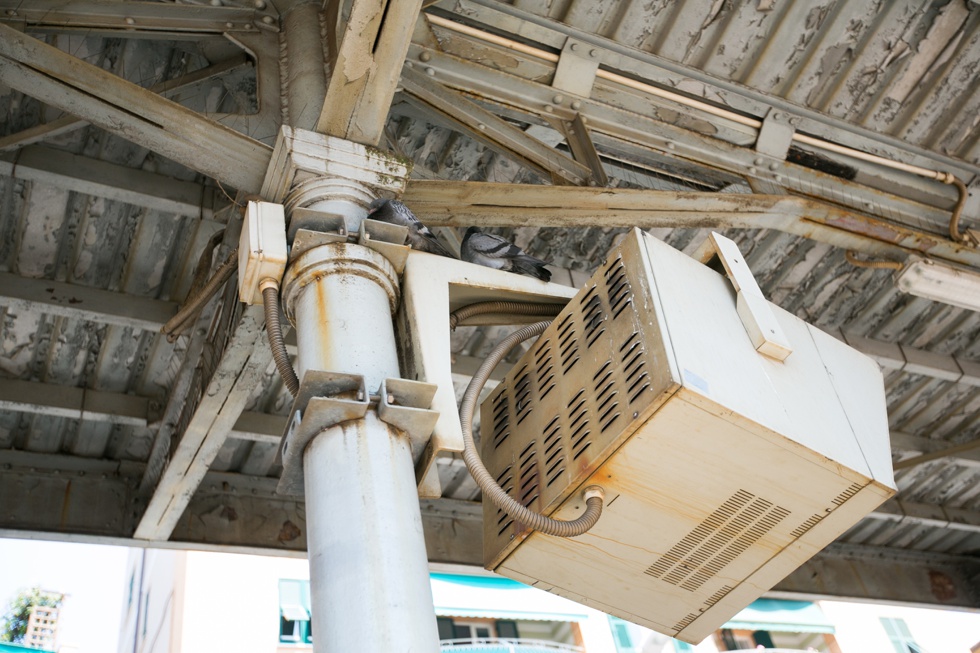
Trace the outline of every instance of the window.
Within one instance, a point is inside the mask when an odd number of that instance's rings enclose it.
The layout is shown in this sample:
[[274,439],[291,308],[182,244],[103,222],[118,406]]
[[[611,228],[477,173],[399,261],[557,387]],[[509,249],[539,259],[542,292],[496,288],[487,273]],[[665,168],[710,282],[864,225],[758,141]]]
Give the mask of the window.
[[280,624],[279,641],[285,643],[312,643],[312,628],[310,610],[309,582],[301,580],[291,580],[281,579],[279,584]]
[[508,639],[518,639],[519,635],[516,621],[506,620],[497,620],[495,623],[497,637]]
[[881,617],[880,620],[889,638],[896,653],[926,653],[925,649],[916,643],[904,620],[897,618],[893,618]]

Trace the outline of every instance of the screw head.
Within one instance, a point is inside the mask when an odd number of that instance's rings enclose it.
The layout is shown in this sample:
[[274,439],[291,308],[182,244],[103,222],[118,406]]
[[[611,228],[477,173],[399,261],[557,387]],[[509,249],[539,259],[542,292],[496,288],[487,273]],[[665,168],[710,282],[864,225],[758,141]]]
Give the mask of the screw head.
[[667,149],[672,150],[673,150],[677,147],[676,146],[673,142],[668,142],[667,145]]
[[577,110],[581,108],[581,102],[577,100],[576,100],[571,103],[571,108],[575,110]]
[[260,9],[260,10],[265,9],[267,5],[266,4],[265,0],[255,0],[254,4],[255,8]]
[[777,174],[777,175],[774,176],[774,180],[777,182],[781,182],[782,180],[782,176]]
[[427,52],[422,52],[419,56],[420,61],[425,62],[427,62],[431,60],[431,53]]
[[267,15],[262,18],[262,22],[266,24],[272,24],[274,21],[273,17]]
[[754,159],[754,164],[758,166],[763,164],[764,162],[764,160],[760,157],[758,157]]
[[757,172],[757,168],[753,166],[748,168],[748,172],[751,174],[756,174]]
[[230,22],[226,22],[224,26],[228,29],[232,29],[234,26],[234,24]]
[[430,76],[434,76],[435,72],[433,68],[432,67],[428,67],[425,69],[425,73]]
[[486,130],[486,125],[482,123],[481,123],[477,125],[478,129],[482,131]]
[[131,17],[126,17],[124,22],[129,25],[131,25],[135,24],[135,20]]
[[769,169],[773,171],[777,170],[779,166],[778,165],[777,163],[772,163],[769,165]]
[[563,96],[559,94],[560,95],[556,95],[552,98],[552,102],[556,104],[560,104],[564,101],[564,97]]
[[579,49],[579,45],[576,43],[574,43],[570,45],[570,50],[575,51],[576,51]]
[[594,49],[592,49],[589,54],[591,55],[589,56],[594,58],[598,56],[598,50]]

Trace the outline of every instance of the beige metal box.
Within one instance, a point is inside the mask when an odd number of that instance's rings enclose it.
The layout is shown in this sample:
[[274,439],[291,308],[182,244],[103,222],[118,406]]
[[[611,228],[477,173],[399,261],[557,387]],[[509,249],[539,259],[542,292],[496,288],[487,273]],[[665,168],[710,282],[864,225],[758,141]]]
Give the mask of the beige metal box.
[[484,501],[484,552],[486,568],[689,642],[700,641],[894,493],[883,379],[874,361],[774,305],[771,309],[793,352],[782,362],[756,352],[736,309],[736,292],[728,278],[635,229],[555,320],[481,407],[482,453],[488,469],[511,496],[535,510],[560,519],[573,519],[585,509],[580,490],[594,483],[606,489],[606,507],[596,527],[580,537],[563,539],[529,531]]

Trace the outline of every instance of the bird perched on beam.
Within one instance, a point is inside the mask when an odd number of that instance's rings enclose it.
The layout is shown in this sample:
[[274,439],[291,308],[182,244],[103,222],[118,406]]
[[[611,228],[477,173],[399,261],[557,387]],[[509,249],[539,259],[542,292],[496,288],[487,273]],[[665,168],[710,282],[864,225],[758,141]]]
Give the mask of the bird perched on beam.
[[544,281],[551,281],[551,272],[546,269],[547,262],[526,254],[514,244],[500,237],[482,232],[477,227],[470,227],[466,232],[461,245],[461,254],[462,260],[488,267],[535,277]]
[[369,206],[368,218],[375,220],[408,228],[407,242],[413,249],[452,258],[457,258],[440,244],[431,230],[423,224],[405,204],[397,200],[376,199]]

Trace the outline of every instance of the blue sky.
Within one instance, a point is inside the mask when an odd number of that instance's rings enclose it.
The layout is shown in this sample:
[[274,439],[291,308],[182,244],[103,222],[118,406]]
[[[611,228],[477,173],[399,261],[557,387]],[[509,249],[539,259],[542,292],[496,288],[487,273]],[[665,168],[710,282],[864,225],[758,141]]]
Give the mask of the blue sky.
[[0,539],[0,601],[3,611],[19,589],[39,586],[43,589],[61,592],[68,594],[62,609],[59,641],[62,646],[74,646],[79,653],[116,653],[122,606],[128,548],[122,547],[27,540]]

